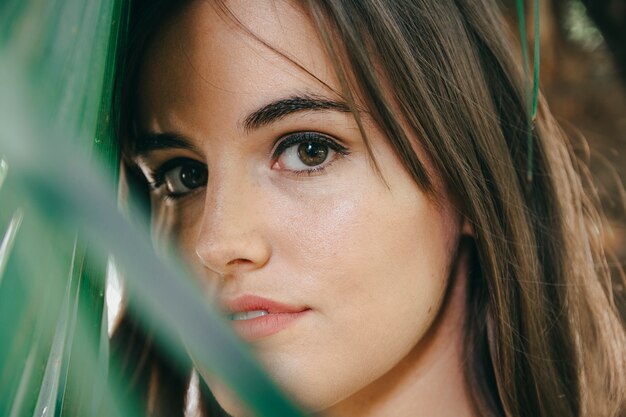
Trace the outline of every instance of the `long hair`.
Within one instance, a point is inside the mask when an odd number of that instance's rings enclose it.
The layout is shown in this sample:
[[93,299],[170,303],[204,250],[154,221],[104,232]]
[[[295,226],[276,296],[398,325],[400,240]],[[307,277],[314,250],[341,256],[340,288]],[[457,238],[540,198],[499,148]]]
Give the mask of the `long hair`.
[[[611,276],[602,245],[602,222],[589,173],[552,117],[542,97],[532,135],[532,181],[528,181],[528,119],[520,57],[516,57],[496,5],[490,0],[301,0],[301,4],[317,28],[342,84],[340,93],[352,107],[355,118],[359,120],[355,96],[363,101],[409,173],[425,192],[435,195],[431,182],[414,149],[422,147],[457,200],[474,230],[474,259],[469,278],[465,374],[480,414],[486,416],[529,417],[626,416],[626,325],[619,312],[624,298],[624,275]],[[128,128],[133,112],[132,97],[137,68],[131,64],[123,77],[122,113],[129,116],[120,125],[125,148],[133,142]],[[144,39],[131,46],[131,56],[140,58],[150,36],[171,9],[163,6],[164,13],[146,28],[146,20],[137,26]],[[237,20],[223,1],[219,4],[226,17]],[[292,59],[270,45],[266,45],[284,58]],[[264,42],[242,26],[243,31]],[[412,143],[411,137],[419,138],[419,143]]]

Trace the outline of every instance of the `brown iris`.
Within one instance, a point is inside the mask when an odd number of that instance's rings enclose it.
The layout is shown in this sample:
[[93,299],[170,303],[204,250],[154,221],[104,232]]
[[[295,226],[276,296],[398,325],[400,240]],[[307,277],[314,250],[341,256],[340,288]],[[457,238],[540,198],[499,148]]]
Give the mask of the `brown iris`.
[[207,181],[207,170],[205,166],[201,164],[195,163],[189,163],[181,166],[180,176],[180,180],[183,185],[188,188],[191,189],[197,188],[205,185]]
[[299,145],[297,150],[299,159],[307,166],[316,166],[322,164],[326,159],[328,155],[329,150],[327,145],[319,143],[313,142],[304,142]]

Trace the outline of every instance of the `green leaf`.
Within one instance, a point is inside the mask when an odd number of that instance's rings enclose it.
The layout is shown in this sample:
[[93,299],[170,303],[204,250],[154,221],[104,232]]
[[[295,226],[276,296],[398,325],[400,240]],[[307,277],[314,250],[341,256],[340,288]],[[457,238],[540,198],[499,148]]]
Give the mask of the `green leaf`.
[[0,189],[1,189],[8,172],[8,166],[4,160],[0,157]]
[[213,307],[200,294],[197,283],[186,274],[178,261],[160,259],[152,248],[149,232],[129,223],[117,210],[115,186],[119,160],[110,110],[119,51],[125,40],[129,2],[121,0],[95,0],[83,3],[64,0],[5,1],[0,7],[0,80],[4,88],[0,100],[0,156],[12,168],[8,177],[6,164],[0,167],[0,183],[3,200],[0,215],[11,217],[3,234],[0,264],[4,272],[0,292],[0,331],[9,343],[0,347],[0,415],[93,415],[105,410],[106,415],[134,415],[134,406],[116,400],[116,386],[104,383],[109,359],[103,313],[104,260],[112,254],[126,276],[133,309],[144,322],[158,323],[156,337],[174,359],[186,364],[191,353],[199,367],[223,380],[257,416],[297,416],[302,414],[284,397]]
[[525,75],[525,84],[524,82],[527,110],[528,114],[527,139],[527,164],[526,181],[528,186],[532,185],[533,175],[534,131],[537,112],[539,81],[540,57],[540,30],[539,0],[533,0],[534,12],[533,16],[534,24],[533,66],[532,77],[532,88],[531,86],[528,50],[528,41],[526,31],[524,0],[516,0],[519,23],[520,37],[522,57],[522,61]]
[[71,293],[72,281],[72,274],[70,274],[67,284],[60,315],[57,324],[41,386],[38,399],[34,411],[35,416],[47,417],[56,415],[58,391],[64,387],[60,385],[62,378],[64,381],[64,374],[67,373],[67,363],[63,360],[67,340],[72,338],[67,334],[72,331],[71,320],[76,314],[72,307]]
[[[0,244],[0,285],[1,287],[3,277],[7,262],[11,253],[12,248],[23,218],[22,210],[17,210],[13,216],[4,234],[4,236]],[[1,180],[1,173],[0,175],[0,182]]]

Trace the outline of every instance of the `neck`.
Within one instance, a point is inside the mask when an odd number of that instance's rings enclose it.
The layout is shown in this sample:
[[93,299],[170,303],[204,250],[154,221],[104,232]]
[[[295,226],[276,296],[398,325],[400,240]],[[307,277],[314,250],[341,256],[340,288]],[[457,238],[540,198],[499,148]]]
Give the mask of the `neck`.
[[330,417],[380,417],[395,416],[399,417],[421,415],[432,417],[472,417],[476,415],[469,388],[464,373],[464,319],[467,309],[467,280],[468,250],[462,242],[457,260],[450,277],[449,287],[441,310],[428,332],[409,354],[385,375],[355,394],[326,410],[323,415]]

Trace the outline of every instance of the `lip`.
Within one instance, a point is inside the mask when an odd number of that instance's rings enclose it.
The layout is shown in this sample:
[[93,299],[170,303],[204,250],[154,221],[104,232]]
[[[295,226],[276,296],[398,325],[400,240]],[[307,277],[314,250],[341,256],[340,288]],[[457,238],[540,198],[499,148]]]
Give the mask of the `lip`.
[[286,304],[258,296],[252,295],[244,295],[234,299],[221,301],[226,314],[230,315],[234,313],[258,310],[264,310],[269,313],[266,315],[246,320],[231,320],[230,322],[237,334],[243,339],[247,341],[252,341],[267,337],[283,330],[310,312],[310,308],[303,306],[298,306]]

